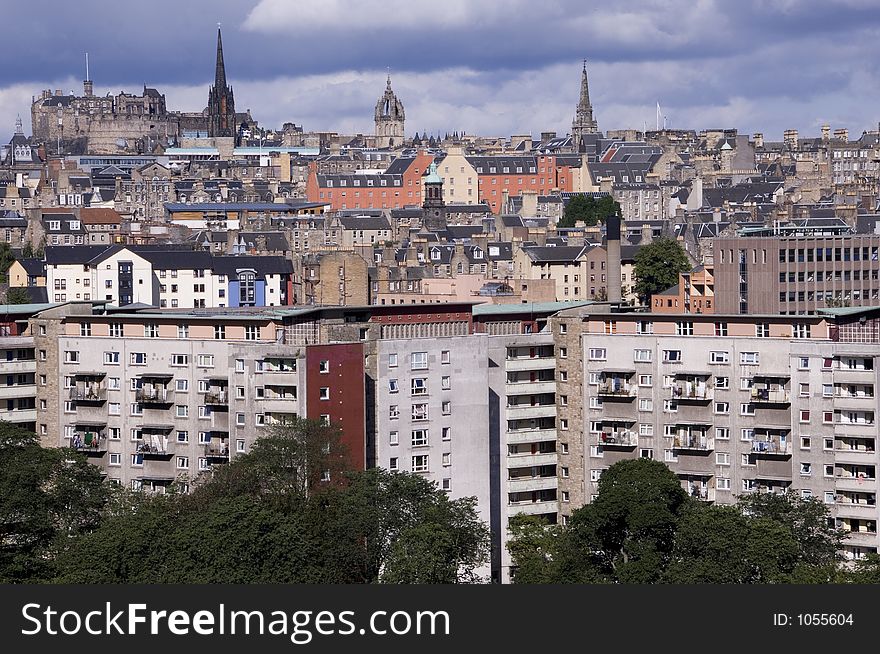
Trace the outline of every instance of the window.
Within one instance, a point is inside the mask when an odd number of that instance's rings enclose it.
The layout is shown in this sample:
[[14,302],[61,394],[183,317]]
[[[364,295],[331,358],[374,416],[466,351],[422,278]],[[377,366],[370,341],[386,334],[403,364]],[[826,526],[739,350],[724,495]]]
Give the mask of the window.
[[770,328],[769,323],[757,323],[755,326],[756,333],[756,337],[765,337],[765,338],[770,336]]
[[450,358],[450,351],[446,350],[442,350],[444,351],[441,351],[441,364],[449,364],[451,359]]
[[413,404],[411,408],[411,420],[416,421],[422,421],[428,419],[428,405],[425,403],[419,403],[417,404]]
[[146,323],[144,326],[144,338],[158,338],[159,334],[158,325],[151,323]]
[[800,463],[800,476],[811,476],[812,472],[812,468],[811,463],[805,462]]
[[637,334],[653,334],[653,321],[637,321]]
[[87,322],[82,322],[84,323],[80,323],[80,336],[92,336],[92,327],[91,323]]
[[64,356],[64,363],[79,363],[80,359],[79,355],[79,351],[65,351]]
[[682,359],[682,352],[679,350],[663,350],[663,361],[666,363],[680,363]]
[[652,358],[652,350],[648,349],[635,349],[634,352],[634,361],[639,362],[651,362]]
[[428,471],[428,455],[416,455],[412,457],[412,472],[424,472]]
[[104,365],[119,365],[120,361],[120,352],[104,352]]
[[246,451],[245,440],[243,439],[236,439],[236,452],[239,453],[243,453]]
[[197,357],[197,366],[199,367],[214,368],[214,355],[204,354],[198,354]]
[[171,354],[171,366],[188,366],[188,355],[184,354]]
[[176,469],[189,469],[189,458],[185,456],[178,456],[176,459]]
[[723,376],[716,376],[715,381],[716,389],[721,390],[725,390],[729,389],[729,377]]
[[740,365],[757,365],[759,362],[759,353],[755,352],[740,352]]
[[109,458],[109,465],[114,466],[121,466],[121,453],[110,453]]
[[389,445],[395,446],[399,444],[399,436],[398,431],[389,431]]
[[109,402],[108,405],[108,415],[121,415],[121,404],[118,402]]
[[714,414],[729,414],[729,402],[715,402],[714,407]]
[[676,321],[676,335],[684,336],[688,336],[693,335],[693,321]]
[[[830,424],[834,422],[833,417],[834,419],[834,413],[830,411],[824,411],[823,414],[823,423]],[[846,422],[862,422],[858,420],[853,420],[851,419]]]
[[188,405],[176,405],[176,417],[188,417]]
[[396,379],[389,379],[389,392],[392,393],[396,393],[399,391],[398,380]]
[[427,395],[428,391],[427,386],[427,378],[413,378],[411,381],[411,396],[420,396]]
[[639,411],[644,411],[648,412],[653,411],[653,403],[652,399],[648,398],[639,398]]
[[824,476],[828,478],[834,477],[834,465],[832,464],[824,464],[823,467],[824,472]]
[[750,403],[741,403],[740,415],[745,416],[755,416],[755,406]]
[[567,334],[567,324],[565,323],[560,323],[559,326],[559,333],[563,335]]
[[245,424],[245,414],[243,413],[236,413],[236,425],[239,426],[244,426]]
[[135,467],[143,467],[143,454],[137,453],[139,454],[131,454],[131,465]]
[[140,352],[132,352],[130,356],[130,361],[131,365],[145,365],[147,361],[146,357],[146,353]]
[[209,470],[210,468],[208,461],[208,459],[201,456],[198,460],[198,469],[201,471]]
[[803,423],[809,423],[810,421],[810,411],[808,410],[801,410],[800,413],[800,422]]
[[675,450],[666,449],[664,452],[664,461],[671,462],[677,462],[678,458]]
[[398,365],[398,356],[396,353],[392,353],[390,354],[389,355],[389,367],[397,367]]
[[415,352],[411,354],[411,370],[418,370],[427,369],[428,365],[428,356],[427,352]]
[[446,467],[451,466],[451,453],[443,453],[441,459],[442,466]]
[[389,471],[390,471],[394,472],[399,470],[399,465],[398,461],[399,461],[398,457],[391,457],[389,460]]
[[182,430],[176,432],[176,438],[177,442],[182,443],[188,443],[188,431]]
[[644,387],[648,387],[652,386],[652,375],[648,374],[643,374],[638,376],[638,385]]
[[559,354],[560,358],[565,359],[567,358],[567,348],[563,347],[559,347]]
[[605,348],[590,348],[589,351],[589,360],[606,360],[607,356],[607,352]]
[[730,465],[730,454],[726,452],[716,452],[716,465]]
[[319,363],[319,374],[328,374],[330,370],[329,360],[320,360]]
[[728,324],[725,322],[714,322],[714,330],[715,336],[728,336]]
[[653,436],[654,431],[653,430],[653,424],[647,423],[640,423],[639,426],[639,435],[642,436],[649,437]]
[[255,325],[245,325],[245,340],[251,341],[255,341],[259,339],[259,327]]
[[177,325],[177,331],[178,339],[185,339],[189,337],[189,332],[188,325],[184,324]]
[[329,387],[321,387],[319,390],[319,399],[322,400],[329,400],[330,398],[330,391]]
[[833,491],[825,491],[824,496],[824,503],[829,504],[834,504],[835,502],[835,492]]
[[443,376],[442,378],[441,376],[441,389],[444,390],[450,390],[451,388],[451,377],[447,376]]
[[802,397],[809,397],[810,393],[810,385],[807,383],[799,383],[799,395]]
[[443,401],[441,404],[441,411],[442,415],[450,415],[451,413],[451,402],[449,401]]
[[807,357],[800,357],[799,360],[798,369],[801,370],[805,370],[809,368],[809,358]]
[[822,384],[823,392],[823,397],[832,397],[834,394],[834,389],[832,384]]
[[245,372],[245,361],[242,359],[236,359],[235,362],[235,372],[239,373],[241,372]]
[[729,362],[729,352],[725,351],[711,351],[709,361],[713,364],[725,364]]
[[674,400],[664,400],[663,411],[666,412],[678,412],[678,403]]
[[394,420],[399,418],[399,405],[389,405],[389,419]]
[[715,427],[715,438],[718,440],[729,440],[730,436],[729,428],[725,427]]

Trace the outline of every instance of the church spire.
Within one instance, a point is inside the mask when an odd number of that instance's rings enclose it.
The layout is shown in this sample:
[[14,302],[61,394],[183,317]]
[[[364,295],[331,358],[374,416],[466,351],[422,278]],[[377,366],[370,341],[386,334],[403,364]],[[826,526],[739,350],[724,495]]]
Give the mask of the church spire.
[[572,136],[574,141],[573,145],[577,148],[580,140],[583,135],[591,133],[598,133],[598,128],[597,123],[593,116],[593,110],[589,94],[589,90],[588,77],[586,65],[586,59],[584,59],[583,64],[581,84],[579,101],[574,119],[572,125]]
[[216,57],[215,80],[215,89],[221,89],[226,87],[226,76],[223,54],[221,28],[218,26],[217,40]]

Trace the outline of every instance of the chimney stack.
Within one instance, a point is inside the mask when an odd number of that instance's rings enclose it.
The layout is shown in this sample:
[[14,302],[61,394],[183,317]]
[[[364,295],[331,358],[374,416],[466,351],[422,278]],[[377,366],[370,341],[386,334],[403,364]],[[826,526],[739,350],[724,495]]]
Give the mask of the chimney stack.
[[834,129],[834,138],[845,141],[849,141],[848,134],[848,129],[844,128]]
[[622,300],[621,281],[621,246],[620,242],[621,220],[619,216],[615,215],[608,217],[606,221],[606,249],[608,276],[607,281],[607,298],[610,303],[620,304]]
[[822,140],[825,141],[830,141],[830,124],[824,124],[821,126]]
[[764,148],[764,140],[763,133],[754,133],[753,136],[754,148]]
[[789,129],[784,131],[783,138],[784,136],[784,142],[786,146],[793,150],[796,150],[798,145],[798,131],[795,129]]

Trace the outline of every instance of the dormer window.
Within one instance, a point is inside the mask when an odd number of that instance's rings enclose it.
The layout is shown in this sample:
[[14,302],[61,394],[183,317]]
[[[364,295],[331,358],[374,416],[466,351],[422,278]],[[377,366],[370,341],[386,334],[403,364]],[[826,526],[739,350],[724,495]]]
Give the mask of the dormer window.
[[440,260],[440,254],[438,250],[432,250],[431,253],[431,259],[434,260]]
[[482,259],[483,257],[483,253],[481,249],[477,248],[476,247],[473,251],[474,258],[477,259]]
[[59,231],[60,229],[60,221],[58,221],[52,220],[54,221],[49,221],[48,224],[49,230],[54,231]]
[[76,220],[73,220],[69,222],[69,223],[71,231],[78,231],[80,228],[80,221]]

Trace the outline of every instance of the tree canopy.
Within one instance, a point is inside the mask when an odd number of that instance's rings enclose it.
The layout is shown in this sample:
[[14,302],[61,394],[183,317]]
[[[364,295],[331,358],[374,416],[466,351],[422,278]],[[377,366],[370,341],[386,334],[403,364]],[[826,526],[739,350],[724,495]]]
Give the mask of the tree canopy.
[[26,289],[22,287],[9,287],[6,293],[5,300],[6,304],[26,304],[31,302],[30,296]]
[[474,498],[451,500],[436,485],[417,475],[374,470],[358,472],[344,471],[345,456],[338,443],[338,431],[317,421],[298,420],[257,441],[251,452],[220,468],[189,494],[136,497],[131,507],[107,518],[97,530],[79,539],[62,559],[57,580],[70,583],[447,583],[477,581],[477,569],[487,561],[488,529],[477,517]]
[[566,203],[563,216],[556,226],[564,228],[573,227],[577,221],[582,221],[588,226],[593,226],[613,215],[621,216],[621,207],[610,195],[606,195],[597,200],[591,195],[576,194],[571,196]]
[[634,275],[636,279],[635,290],[642,304],[648,304],[652,295],[666,290],[679,283],[679,274],[690,271],[692,267],[686,253],[679,243],[673,239],[667,238],[662,238],[640,248],[637,253],[635,259]]
[[857,582],[880,578],[880,559],[865,562],[854,572],[840,566],[839,551],[842,533],[828,525],[828,510],[820,501],[795,494],[745,494],[736,505],[715,506],[688,497],[676,475],[661,463],[646,459],[620,461],[606,470],[600,479],[597,499],[573,512],[567,526],[547,526],[527,517],[511,521],[511,538],[508,545],[514,564],[514,580],[518,583],[799,583]]

